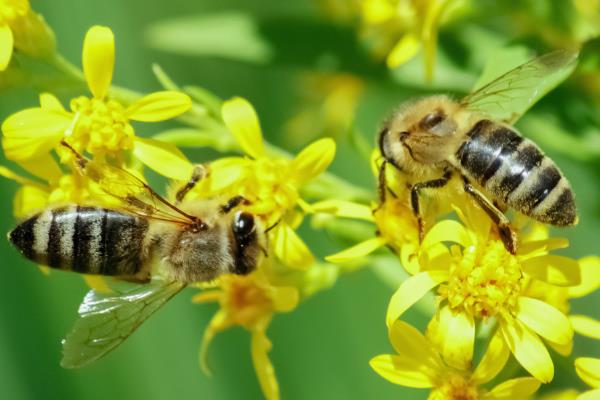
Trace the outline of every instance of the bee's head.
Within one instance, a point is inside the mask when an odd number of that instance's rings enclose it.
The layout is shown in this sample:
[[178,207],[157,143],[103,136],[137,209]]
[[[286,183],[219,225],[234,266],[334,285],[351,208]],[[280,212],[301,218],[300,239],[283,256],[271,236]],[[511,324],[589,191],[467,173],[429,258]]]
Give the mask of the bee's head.
[[253,214],[243,211],[237,211],[233,216],[231,224],[231,228],[233,241],[231,245],[234,259],[233,269],[232,273],[243,275],[250,273],[255,269],[259,261],[261,254],[261,238],[264,234],[262,228]]

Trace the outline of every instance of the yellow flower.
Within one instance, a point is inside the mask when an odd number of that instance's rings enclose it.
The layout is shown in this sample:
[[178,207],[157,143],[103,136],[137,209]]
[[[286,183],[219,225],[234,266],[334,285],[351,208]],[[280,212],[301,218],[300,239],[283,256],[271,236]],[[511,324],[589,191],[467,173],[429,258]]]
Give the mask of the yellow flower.
[[[127,107],[108,96],[114,65],[114,39],[112,31],[107,27],[94,26],[86,34],[83,49],[83,73],[93,97],[80,96],[71,100],[70,111],[65,110],[56,97],[47,93],[40,95],[40,107],[23,110],[8,117],[2,125],[4,151],[7,158],[20,163],[37,161],[59,145],[60,141],[64,139],[80,152],[86,151],[98,158],[102,159],[108,155],[119,167],[124,165],[124,151],[132,150],[134,155],[148,166],[172,178],[185,179],[190,176],[192,170],[186,170],[187,165],[181,153],[173,146],[146,139],[136,137],[129,121],[160,121],[175,117],[189,110],[191,106],[191,99],[185,94],[173,91],[156,92],[143,97]],[[65,158],[69,153],[58,150]],[[165,159],[176,162],[165,163]]]
[[254,109],[246,99],[234,98],[222,104],[222,115],[224,122],[247,157],[232,157],[221,159],[210,164],[210,176],[192,192],[190,196],[210,197],[218,195],[223,197],[241,195],[251,203],[246,207],[263,220],[266,227],[274,227],[269,231],[270,242],[273,246],[275,255],[287,265],[293,267],[304,268],[312,264],[313,258],[310,251],[294,229],[299,225],[308,206],[301,197],[299,191],[304,184],[324,171],[332,161],[335,154],[335,142],[329,138],[320,139],[310,144],[292,159],[282,156],[271,156],[267,150],[263,138],[258,118]]
[[575,369],[580,378],[593,389],[580,394],[577,398],[577,400],[592,400],[600,398],[600,359],[596,358],[582,357],[575,360]]
[[454,14],[464,1],[453,0],[361,0],[362,34],[377,54],[386,54],[386,61],[389,68],[394,68],[410,60],[422,49],[424,54],[425,75],[427,80],[432,80],[437,44],[437,38],[439,27]]
[[[439,298],[439,308],[434,318],[447,362],[460,368],[470,361],[473,350],[475,323],[494,317],[498,324],[498,331],[520,364],[535,377],[544,383],[552,380],[554,370],[552,360],[540,336],[557,347],[568,348],[572,345],[573,330],[569,321],[563,313],[551,305],[527,295],[524,285],[524,277],[541,280],[554,285],[566,286],[579,284],[581,277],[578,263],[570,258],[548,254],[550,250],[567,246],[566,239],[544,239],[528,238],[522,234],[517,255],[510,254],[492,230],[490,220],[478,208],[465,213],[457,209],[466,226],[452,220],[444,220],[432,227],[425,237],[420,252],[421,271],[404,281],[392,297],[387,312],[387,323],[390,327],[404,312],[428,292],[436,287]],[[448,249],[444,242],[457,243]]]
[[416,329],[403,321],[398,320],[390,327],[389,336],[397,355],[380,355],[373,358],[370,362],[371,367],[381,376],[391,382],[399,385],[417,388],[427,388],[431,389],[428,399],[433,400],[480,400],[507,399],[515,396],[520,399],[527,399],[539,388],[540,382],[534,378],[528,377],[517,378],[506,381],[497,385],[489,391],[481,386],[490,382],[503,368],[509,356],[509,351],[498,335],[493,337],[486,352],[478,366],[474,371],[469,368],[463,369],[456,368],[446,362],[444,355],[437,352],[431,342]]
[[269,400],[279,399],[279,389],[273,366],[268,357],[272,345],[265,333],[275,312],[288,312],[294,309],[298,302],[298,291],[293,287],[272,285],[264,274],[259,270],[247,276],[230,275],[223,276],[218,280],[219,289],[206,291],[194,296],[193,302],[197,303],[214,302],[219,302],[220,309],[214,316],[205,331],[200,352],[201,365],[205,373],[209,372],[206,362],[206,352],[210,343],[216,334],[233,326],[240,326],[247,330],[251,333],[251,353],[255,370],[264,395]]
[[13,47],[33,57],[45,57],[51,55],[55,49],[55,42],[54,35],[41,16],[33,12],[30,7],[28,0],[0,0],[0,71],[4,71],[7,67],[13,55]]

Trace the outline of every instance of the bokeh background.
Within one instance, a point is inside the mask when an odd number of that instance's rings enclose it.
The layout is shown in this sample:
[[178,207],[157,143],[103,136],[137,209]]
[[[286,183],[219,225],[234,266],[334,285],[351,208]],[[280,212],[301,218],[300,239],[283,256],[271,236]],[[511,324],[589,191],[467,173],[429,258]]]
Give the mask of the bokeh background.
[[[568,16],[573,6],[568,1],[480,2],[441,30],[436,78],[431,84],[424,81],[420,57],[390,73],[383,61],[373,58],[357,38],[357,28],[335,6],[338,2],[299,1],[183,0],[108,0],[100,1],[54,0],[32,2],[32,7],[43,15],[55,31],[60,52],[79,66],[83,36],[94,23],[112,27],[118,48],[113,83],[148,93],[159,88],[150,66],[158,62],[177,82],[205,87],[224,99],[238,94],[249,99],[256,107],[267,139],[293,152],[319,135],[335,136],[340,150],[331,170],[366,189],[375,187],[363,150],[373,144],[379,122],[403,99],[439,91],[462,95],[474,84],[487,58],[498,47],[521,43],[541,52],[560,45],[561,29],[568,33],[574,22]],[[48,277],[24,259],[2,238],[0,246],[0,397],[8,399],[162,399],[166,398],[253,399],[262,397],[251,363],[248,334],[238,327],[216,337],[208,355],[213,377],[202,375],[198,363],[198,349],[202,333],[217,306],[191,304],[191,288],[171,301],[121,347],[102,360],[82,370],[63,370],[59,365],[62,338],[75,320],[77,307],[87,289],[79,276],[53,271]],[[335,286],[312,297],[291,314],[277,315],[268,332],[275,346],[270,354],[285,399],[425,399],[427,392],[396,387],[375,374],[368,365],[370,357],[391,351],[384,323],[384,313],[393,288],[368,267],[344,276]],[[532,137],[558,163],[575,188],[581,221],[578,227],[560,232],[571,239],[572,245],[565,253],[576,257],[598,253],[600,213],[600,166],[599,93],[593,85],[600,73],[593,61],[598,48],[592,39],[583,50],[591,67],[542,100],[518,125],[526,136]],[[2,91],[0,98],[0,119],[38,102],[34,90],[21,88]],[[1,179],[0,190],[0,232],[8,232],[16,223],[10,211],[17,184]],[[321,108],[333,75],[349,90],[340,94],[342,100],[358,94],[356,106]],[[304,228],[304,237],[319,256],[333,253],[346,245]],[[581,387],[569,360],[557,361],[554,387]],[[600,356],[600,344],[577,336],[574,355]],[[573,303],[574,312],[598,316],[598,294]],[[415,310],[406,315],[410,322],[422,328],[427,318]],[[197,163],[215,155],[207,151],[186,152]],[[339,125],[327,119],[332,108],[342,114]],[[138,134],[154,134],[164,128],[159,125]],[[0,164],[10,165],[1,155]]]

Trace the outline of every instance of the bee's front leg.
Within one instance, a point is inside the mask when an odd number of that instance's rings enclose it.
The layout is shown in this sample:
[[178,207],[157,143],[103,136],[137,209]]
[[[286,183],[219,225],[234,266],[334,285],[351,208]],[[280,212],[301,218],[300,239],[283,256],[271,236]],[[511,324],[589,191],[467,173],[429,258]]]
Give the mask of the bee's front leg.
[[178,203],[182,202],[186,195],[194,188],[197,183],[203,179],[208,176],[208,168],[201,164],[199,164],[194,167],[191,178],[186,184],[177,191],[176,196],[176,202]]
[[452,170],[446,170],[442,178],[432,180],[418,183],[414,184],[411,189],[411,205],[413,214],[417,219],[418,223],[419,235],[419,240],[422,241],[424,236],[424,224],[423,219],[421,213],[421,209],[419,199],[420,191],[424,189],[436,189],[444,187],[450,180],[452,176]]

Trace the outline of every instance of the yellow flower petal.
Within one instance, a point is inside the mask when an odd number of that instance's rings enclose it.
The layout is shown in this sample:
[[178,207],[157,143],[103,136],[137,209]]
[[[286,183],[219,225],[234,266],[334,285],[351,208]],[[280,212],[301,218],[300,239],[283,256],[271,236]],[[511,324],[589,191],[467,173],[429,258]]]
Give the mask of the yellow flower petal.
[[173,179],[185,181],[189,180],[192,175],[194,166],[189,162],[185,156],[175,145],[151,139],[146,139],[135,137],[134,144],[133,155],[150,168],[162,175]]
[[136,101],[127,108],[126,113],[130,119],[139,121],[150,122],[163,121],[180,115],[192,108],[192,102],[190,97],[183,93],[175,91],[162,91],[149,94]]
[[517,361],[532,375],[544,383],[548,383],[553,379],[554,371],[552,360],[546,348],[539,337],[515,319],[505,320],[507,319],[500,319],[500,329],[504,339]]
[[12,56],[13,48],[13,37],[12,32],[9,26],[0,24],[0,71],[4,71],[7,67],[10,62]]
[[518,256],[526,256],[528,259],[531,252],[535,255],[541,255],[553,250],[565,248],[569,246],[569,241],[564,238],[550,238],[540,240],[528,241],[519,245],[517,252]]
[[62,171],[55,160],[50,153],[45,153],[35,158],[19,161],[18,164],[29,173],[46,181],[46,182],[53,183],[58,181],[63,175]]
[[21,176],[7,168],[2,166],[0,166],[0,176],[14,181],[20,184],[21,185],[28,185],[37,186],[41,187],[42,185],[36,182],[25,177]]
[[565,344],[560,344],[547,340],[546,341],[547,345],[553,349],[556,352],[564,357],[568,357],[572,352],[573,348],[573,344],[574,344],[572,340]]
[[502,400],[523,399],[527,399],[539,389],[541,382],[534,378],[530,377],[522,377],[513,379],[503,382],[496,386],[482,398],[485,400]]
[[479,364],[472,375],[472,379],[479,384],[484,384],[490,381],[497,376],[500,371],[504,368],[510,354],[509,349],[505,343],[501,333],[497,331],[490,342],[484,355]]
[[581,280],[580,268],[578,262],[570,258],[556,255],[546,255],[538,257],[531,258],[521,262],[522,268],[527,274],[536,279],[542,280],[551,284],[559,286],[570,286],[579,284]]
[[360,258],[364,257],[378,249],[386,244],[386,240],[381,237],[376,237],[369,239],[342,251],[325,257],[326,261],[334,263],[342,263],[354,260]]
[[100,99],[105,97],[111,84],[115,58],[115,52],[114,35],[110,28],[101,26],[93,26],[86,34],[84,41],[82,57],[83,71],[89,88],[94,97]]
[[273,366],[268,356],[268,353],[272,346],[270,341],[267,337],[262,329],[252,331],[251,346],[251,350],[253,363],[263,394],[267,400],[276,400],[280,398],[279,388]]
[[41,108],[46,111],[51,111],[55,112],[68,114],[62,105],[58,98],[50,93],[45,92],[40,94],[39,99]]
[[47,207],[49,194],[48,191],[36,186],[25,185],[18,189],[13,200],[13,213],[16,218],[21,219],[25,219]]
[[306,268],[314,262],[312,254],[306,245],[293,229],[286,222],[281,222],[274,230],[274,246],[276,256],[285,264],[291,267],[303,269]]
[[421,43],[419,37],[413,34],[405,34],[398,42],[391,51],[388,56],[386,61],[389,68],[394,68],[403,64],[413,58],[418,52],[421,48]]
[[312,143],[302,150],[292,161],[290,167],[290,173],[291,177],[298,185],[310,180],[325,171],[332,161],[335,155],[336,145],[333,139],[329,138],[323,138]]
[[415,364],[422,364],[420,370],[433,380],[435,377],[435,372],[444,367],[441,359],[438,354],[433,348],[430,343],[416,328],[401,320],[396,320],[389,331],[390,340],[397,353],[403,358],[414,361]]
[[197,294],[192,297],[192,302],[196,304],[201,303],[214,302],[219,301],[219,300],[222,296],[223,295],[221,290],[208,290]]
[[600,389],[597,389],[593,390],[587,391],[581,394],[577,397],[577,400],[595,400],[600,399]]
[[547,339],[560,345],[566,345],[573,339],[573,330],[569,321],[565,315],[552,306],[542,301],[533,298],[525,297],[519,297],[518,304],[517,319],[539,335]]
[[579,264],[581,272],[581,282],[579,285],[568,288],[569,296],[573,298],[578,298],[587,295],[600,288],[600,257],[594,256],[588,256],[579,260]]
[[294,287],[275,287],[272,295],[273,307],[275,311],[280,312],[288,312],[293,310],[298,305],[299,299],[299,294],[298,290]]
[[576,371],[579,376],[585,383],[594,388],[600,388],[600,358],[580,357],[575,360],[575,367]]
[[470,369],[473,356],[474,343],[475,337],[475,323],[472,316],[461,312],[453,312],[449,306],[445,305],[434,315],[428,327],[427,335],[430,339],[438,348],[445,362],[449,365],[457,369],[464,371]]
[[95,290],[95,291],[100,293],[107,294],[113,293],[112,289],[108,285],[104,277],[99,275],[84,275],[83,278],[85,282],[90,288]]
[[467,230],[463,225],[456,221],[450,220],[443,220],[434,225],[427,233],[424,238],[422,245],[422,249],[426,249],[439,242],[450,242],[457,243],[464,247],[467,247],[472,243]]
[[200,366],[202,370],[207,376],[211,376],[211,372],[207,360],[207,354],[208,348],[217,333],[225,329],[228,323],[227,320],[227,316],[225,312],[220,309],[213,317],[204,332],[200,348],[199,355]]
[[428,271],[420,273],[409,278],[404,281],[393,295],[388,306],[386,317],[387,326],[389,327],[409,308],[424,296],[428,292],[442,282],[448,279],[448,272],[444,271]]
[[2,125],[2,130],[4,135],[3,142],[4,151],[7,158],[18,161],[34,158],[48,152],[58,145],[65,131],[69,127],[71,120],[67,117],[60,113],[44,110],[40,108],[31,108],[13,114],[6,119]]
[[422,365],[419,363],[404,357],[392,355],[379,355],[370,360],[369,364],[377,373],[385,379],[391,382],[399,385],[417,388],[432,388],[434,384],[426,371],[422,370]]
[[247,160],[239,157],[225,157],[210,163],[210,192],[215,193],[219,192],[229,187],[238,181],[243,178],[245,172],[247,167]]
[[243,151],[251,157],[255,159],[263,156],[265,152],[261,129],[257,115],[252,105],[247,100],[237,97],[223,103],[222,108],[222,116],[226,125],[231,132]]
[[583,315],[570,315],[569,319],[573,327],[574,331],[581,335],[589,337],[595,339],[600,340],[600,321],[594,319],[590,317]]
[[310,209],[314,212],[328,213],[338,217],[346,218],[359,219],[367,221],[373,221],[374,219],[371,207],[361,204],[343,200],[330,199],[311,204]]

